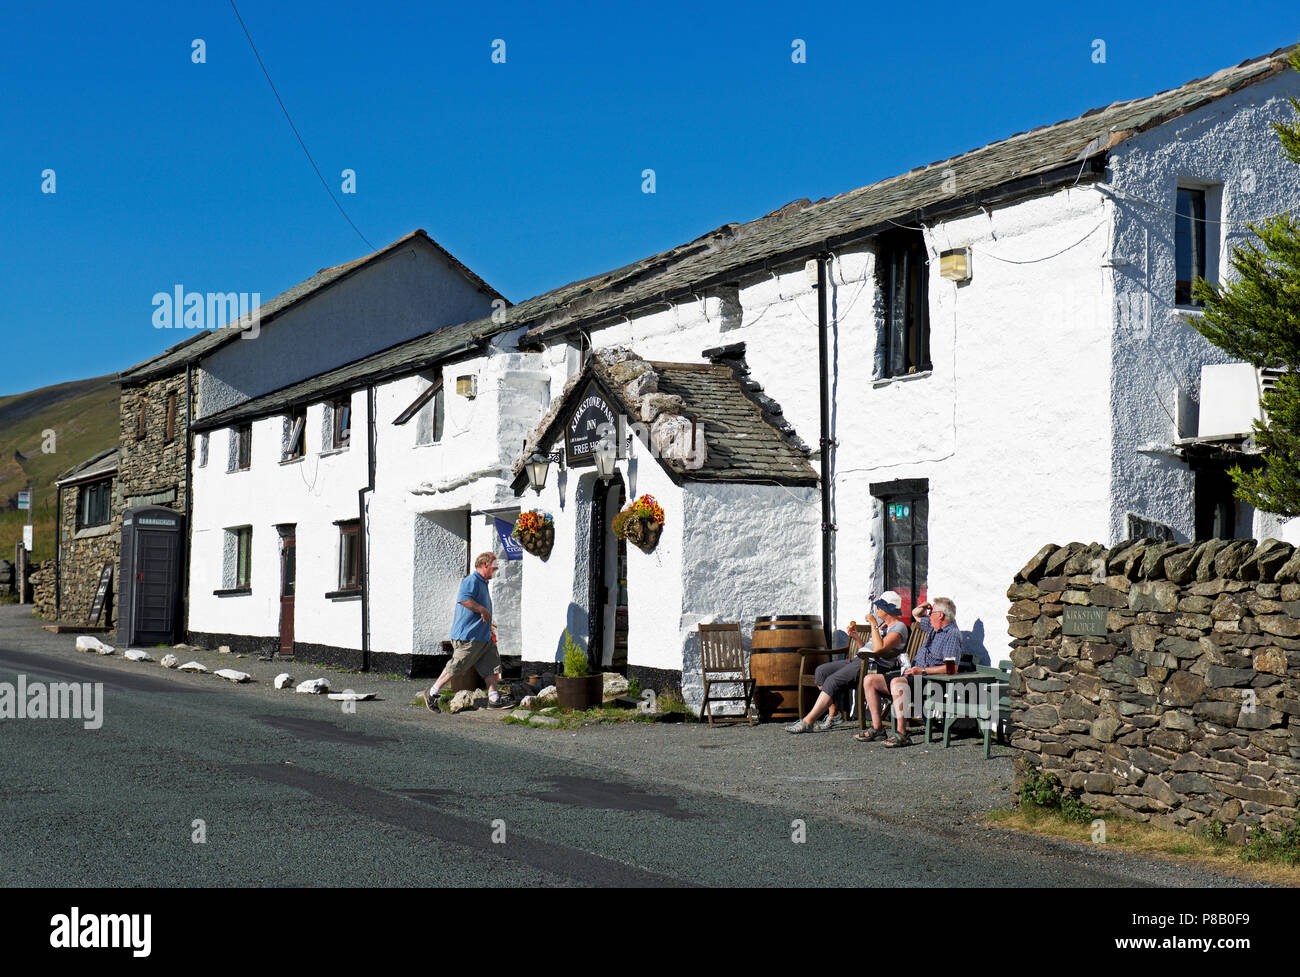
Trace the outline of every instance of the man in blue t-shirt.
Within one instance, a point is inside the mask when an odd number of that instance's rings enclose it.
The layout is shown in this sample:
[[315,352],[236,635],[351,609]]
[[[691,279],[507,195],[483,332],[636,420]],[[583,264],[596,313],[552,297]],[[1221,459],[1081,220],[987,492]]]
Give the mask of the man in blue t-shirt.
[[457,595],[450,637],[453,648],[453,656],[433,686],[420,694],[429,711],[439,712],[439,694],[443,686],[456,675],[471,667],[475,667],[486,684],[489,695],[489,708],[505,708],[511,705],[507,696],[498,694],[497,685],[500,662],[492,632],[492,604],[488,584],[498,568],[496,557],[489,551],[476,557],[474,571],[461,582]]

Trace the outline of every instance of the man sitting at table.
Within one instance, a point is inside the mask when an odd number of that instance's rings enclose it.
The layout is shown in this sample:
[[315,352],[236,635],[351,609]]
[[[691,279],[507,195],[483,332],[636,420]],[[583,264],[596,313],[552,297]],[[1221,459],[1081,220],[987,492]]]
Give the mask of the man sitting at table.
[[[890,681],[889,686],[897,728],[889,731],[885,747],[900,747],[910,745],[906,724],[909,700],[909,679],[915,675],[936,675],[946,672],[946,659],[952,659],[959,665],[963,654],[963,639],[956,622],[956,610],[954,602],[950,598],[940,597],[931,602],[926,602],[913,609],[913,620],[926,634],[913,663]],[[878,715],[878,704],[873,709],[873,733]],[[868,702],[870,706],[872,692],[868,692]]]
[[[825,712],[827,717],[814,728],[828,731],[843,724],[840,710],[848,694],[856,684],[860,668],[857,656],[851,656],[845,660],[829,662],[818,666],[814,676],[821,693],[806,717],[786,728],[790,733],[811,732],[817,719]],[[849,638],[861,642],[862,650],[881,655],[891,651],[902,652],[910,630],[900,620],[899,594],[888,590],[874,601],[869,616],[869,623],[858,630],[851,629]],[[898,667],[906,663],[899,662],[892,667]]]

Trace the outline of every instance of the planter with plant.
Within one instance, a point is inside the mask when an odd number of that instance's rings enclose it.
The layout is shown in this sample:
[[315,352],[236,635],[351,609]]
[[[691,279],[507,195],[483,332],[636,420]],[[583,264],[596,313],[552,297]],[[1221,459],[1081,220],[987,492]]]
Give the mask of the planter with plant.
[[554,545],[555,533],[552,515],[539,510],[528,510],[520,514],[511,535],[519,541],[522,548],[543,560],[548,558]]
[[614,516],[611,527],[616,538],[628,540],[648,554],[658,546],[665,520],[664,510],[651,495],[646,494],[641,496],[625,509]]
[[564,672],[555,678],[558,705],[565,708],[585,710],[600,706],[603,701],[603,677],[600,673],[588,674],[588,658],[566,628],[564,639]]

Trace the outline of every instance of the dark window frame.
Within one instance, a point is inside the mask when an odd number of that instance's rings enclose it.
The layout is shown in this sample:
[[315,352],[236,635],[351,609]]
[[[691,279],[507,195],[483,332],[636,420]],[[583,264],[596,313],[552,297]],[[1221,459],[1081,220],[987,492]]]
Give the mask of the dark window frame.
[[332,417],[332,448],[339,449],[350,446],[351,422],[351,396],[334,399],[331,403]]
[[290,461],[305,457],[306,411],[306,406],[291,408],[286,416],[286,420],[289,426],[288,442],[284,449],[282,456],[282,461]]
[[[1208,237],[1207,233],[1209,200],[1206,188],[1180,185],[1177,189],[1174,225],[1175,289],[1174,305],[1199,307],[1203,304],[1192,294],[1193,283],[1199,278],[1206,278],[1208,270]],[[1185,264],[1190,275],[1187,279],[1180,278],[1179,273]]]
[[339,575],[338,584],[339,592],[360,591],[362,565],[360,527],[360,520],[351,520],[338,523],[340,536],[339,551]]
[[139,402],[137,419],[136,440],[143,440],[146,436],[146,402],[145,398],[141,397]]
[[175,437],[175,422],[176,392],[168,393],[167,404],[165,435],[165,440],[172,441]]
[[235,573],[233,585],[234,589],[251,589],[251,548],[252,526],[244,526],[233,529],[236,539]]
[[891,378],[932,370],[928,299],[929,257],[922,232],[900,229],[882,234],[877,239],[876,258],[877,276],[884,304],[879,347],[880,363],[879,378]]
[[[76,531],[108,525],[112,518],[112,477],[79,484],[76,503],[75,526]],[[103,519],[97,518],[102,514]]]

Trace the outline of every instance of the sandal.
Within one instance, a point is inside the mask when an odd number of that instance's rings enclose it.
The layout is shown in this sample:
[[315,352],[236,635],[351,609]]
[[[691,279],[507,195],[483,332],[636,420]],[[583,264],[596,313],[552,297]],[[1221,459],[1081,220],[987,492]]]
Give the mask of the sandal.
[[886,742],[884,746],[888,748],[905,747],[911,745],[912,742],[910,736],[906,734],[899,735],[896,731],[891,730]]
[[884,738],[888,735],[885,727],[882,726],[877,728],[873,727],[866,731],[857,733],[854,738],[858,741],[863,742],[872,742]]

